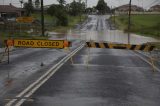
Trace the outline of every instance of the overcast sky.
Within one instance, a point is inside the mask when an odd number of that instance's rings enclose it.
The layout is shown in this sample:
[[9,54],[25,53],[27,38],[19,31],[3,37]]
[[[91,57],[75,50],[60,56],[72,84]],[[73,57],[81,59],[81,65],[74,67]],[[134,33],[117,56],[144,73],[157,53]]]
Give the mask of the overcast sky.
[[[156,4],[160,4],[160,0],[132,0],[132,4],[135,4],[145,8],[148,8]],[[113,6],[113,7],[117,7],[117,6],[129,3],[129,0],[105,0],[110,7]],[[19,0],[0,0],[0,5],[7,4],[11,3],[16,6],[20,6]],[[96,5],[98,0],[88,0],[88,7],[91,7]],[[47,5],[55,3],[57,3],[57,0],[44,0],[44,4]],[[66,0],[67,3],[69,3],[74,0]],[[23,1],[27,1],[29,0],[25,0]],[[86,0],[81,0],[84,1]]]

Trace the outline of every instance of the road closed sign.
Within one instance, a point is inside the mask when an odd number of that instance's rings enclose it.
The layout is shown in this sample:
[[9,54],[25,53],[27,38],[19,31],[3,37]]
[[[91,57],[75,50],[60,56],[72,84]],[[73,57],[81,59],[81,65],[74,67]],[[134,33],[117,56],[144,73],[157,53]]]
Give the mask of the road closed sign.
[[33,22],[33,17],[19,17],[15,20],[18,22],[31,23]]
[[20,47],[35,48],[64,48],[64,41],[62,40],[19,40],[15,39],[14,42],[14,46],[16,47]]

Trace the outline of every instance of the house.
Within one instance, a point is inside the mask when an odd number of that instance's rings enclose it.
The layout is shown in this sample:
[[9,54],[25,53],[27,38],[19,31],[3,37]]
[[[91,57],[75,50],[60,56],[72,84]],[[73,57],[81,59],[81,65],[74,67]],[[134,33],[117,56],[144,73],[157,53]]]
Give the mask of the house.
[[149,10],[149,11],[156,12],[160,12],[160,5],[156,5],[152,6]]
[[[115,8],[115,11],[122,12],[128,12],[129,10],[129,4],[125,5],[123,5]],[[141,12],[145,10],[143,8],[136,5],[131,5],[131,11],[137,12]]]
[[9,5],[0,5],[0,17],[3,18],[7,19],[10,18],[14,18],[22,15],[23,13],[24,15],[24,10],[22,8],[18,8],[14,6],[11,4]]

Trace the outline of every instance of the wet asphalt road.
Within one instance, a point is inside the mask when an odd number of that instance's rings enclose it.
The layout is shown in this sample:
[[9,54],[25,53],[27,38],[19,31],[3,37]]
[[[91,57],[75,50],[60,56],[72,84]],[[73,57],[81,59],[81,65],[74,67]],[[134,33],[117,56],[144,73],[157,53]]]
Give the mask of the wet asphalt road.
[[[160,73],[158,72],[153,73],[152,67],[147,63],[139,58],[134,52],[125,50],[100,49],[92,49],[84,48],[73,57],[73,65],[70,60],[64,65],[43,85],[30,97],[34,101],[27,101],[21,106],[160,106]],[[87,28],[86,40],[97,40],[99,41],[105,38],[106,34],[100,34],[105,30],[110,30],[110,25],[106,24],[104,16],[100,17],[94,17],[81,31],[85,31],[85,27]]]
[[[1,63],[0,64],[0,106],[4,106],[5,103],[9,101],[5,99],[11,99],[13,98],[20,92],[36,80],[45,73],[48,69],[54,65],[59,61],[66,55],[68,54],[68,51],[67,51],[63,49],[47,49],[35,48],[37,49],[29,48],[19,48],[10,53],[10,62],[8,65],[7,60]],[[72,44],[74,44],[73,48],[71,48],[71,52],[79,43],[79,41],[76,41]],[[41,63],[43,63],[43,66],[41,66]],[[9,79],[8,76],[8,72],[9,74]],[[5,57],[6,59],[8,58],[6,57]]]
[[[7,63],[7,61],[0,63],[0,106],[5,102],[6,102],[5,98],[11,98],[15,97],[16,93],[18,93],[31,83],[47,70],[50,66],[56,63],[56,61],[63,57],[66,53],[62,50],[44,49],[31,49],[27,48],[29,49],[18,49],[15,51],[11,52],[10,57],[10,64]],[[41,64],[41,62],[45,63],[43,67],[40,66]],[[8,71],[9,73],[9,79],[8,78]],[[9,84],[8,81],[9,80],[11,80]],[[15,91],[14,92],[14,93],[11,92]],[[15,92],[15,96],[14,94]]]
[[[157,72],[152,74],[152,68],[138,57],[134,55],[134,53],[130,51],[120,50],[98,49],[90,49],[84,48],[80,52],[73,57],[74,65],[69,61],[57,72],[43,85],[32,95],[33,101],[26,101],[22,106],[95,106],[99,105],[106,106],[106,105],[113,106],[159,106],[160,102],[158,101],[160,97],[160,86],[159,82],[160,74]],[[25,88],[39,77],[45,73],[48,69],[59,61],[63,57],[67,54],[64,50],[52,49],[19,49],[11,54],[11,64],[4,63],[0,64],[0,90],[0,106],[12,99],[18,94]],[[113,29],[109,23],[105,18],[109,16],[89,16],[89,20],[80,27],[79,26],[73,31],[70,30],[67,35],[69,40],[74,40],[73,47],[75,49],[78,45],[80,40],[110,41],[113,42],[119,41],[125,43],[127,38],[125,34],[110,30]],[[140,43],[154,40],[155,39],[139,37],[135,36],[133,41]],[[10,71],[12,83],[6,86],[7,72]],[[64,39],[67,37],[64,35],[52,35],[54,39]],[[40,64],[43,60],[45,66],[41,68]],[[122,35],[121,37],[114,34],[116,33]],[[86,65],[88,60],[89,58],[89,66]]]
[[[159,72],[153,73],[151,67],[146,63],[134,54],[134,52],[121,50],[89,49],[90,54],[88,58],[88,49],[83,49],[77,54],[73,57],[74,65],[69,61],[62,67],[43,85],[30,97],[35,101],[26,102],[21,106],[160,106],[160,74]],[[87,66],[87,59],[89,59],[89,63]]]

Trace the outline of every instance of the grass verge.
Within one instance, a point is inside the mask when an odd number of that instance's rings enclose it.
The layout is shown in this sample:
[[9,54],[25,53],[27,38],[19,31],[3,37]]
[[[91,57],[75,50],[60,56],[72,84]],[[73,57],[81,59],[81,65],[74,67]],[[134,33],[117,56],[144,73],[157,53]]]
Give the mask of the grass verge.
[[[86,21],[87,16],[86,15],[82,15],[80,20],[80,16],[68,16],[68,26],[56,26],[56,18],[53,16],[52,16],[45,14],[44,16],[45,22],[47,25],[48,23],[50,28],[47,28],[48,30],[57,32],[64,33],[69,29],[72,28],[77,24],[79,24],[79,23],[84,21],[85,19]],[[41,15],[39,14],[32,14],[32,16],[36,19],[41,20]]]
[[75,25],[80,23],[87,19],[87,16],[86,15],[82,15],[80,20],[80,16],[68,16],[68,22],[69,20],[68,24],[69,22],[68,26],[57,26],[53,28],[53,31],[58,32],[64,33],[68,31],[66,30],[73,28]]
[[[131,18],[131,32],[135,33],[140,35],[153,37],[156,38],[160,38],[160,15],[132,15]],[[125,32],[129,31],[127,30],[128,26],[128,16],[126,15],[122,15],[120,16],[116,16],[115,19],[116,24],[120,30],[121,29],[125,31]],[[113,16],[112,19],[113,21]]]

